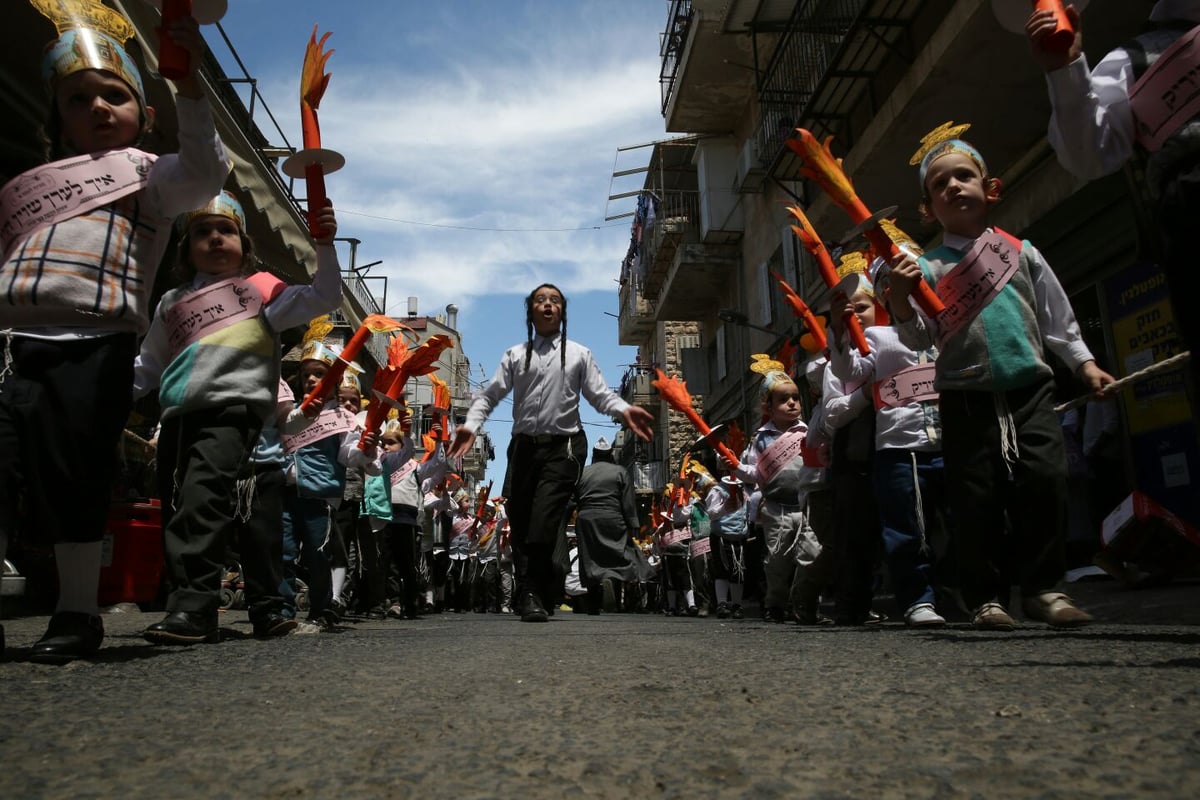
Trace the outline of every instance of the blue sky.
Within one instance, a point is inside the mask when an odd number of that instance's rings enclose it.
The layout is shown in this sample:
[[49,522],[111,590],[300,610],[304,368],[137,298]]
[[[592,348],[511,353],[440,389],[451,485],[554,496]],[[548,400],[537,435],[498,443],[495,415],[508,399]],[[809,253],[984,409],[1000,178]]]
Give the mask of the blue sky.
[[[477,382],[490,377],[505,349],[525,338],[522,299],[539,282],[558,284],[568,297],[569,335],[592,349],[609,385],[616,386],[637,351],[617,345],[617,294],[616,278],[629,241],[629,219],[605,223],[605,216],[632,210],[632,198],[606,206],[617,148],[665,138],[659,100],[659,34],[666,20],[667,0],[404,0],[397,2],[278,0],[233,0],[221,24],[290,142],[299,146],[299,73],[312,25],[333,33],[325,47],[334,50],[326,69],[333,76],[318,112],[324,145],[345,155],[346,167],[327,177],[327,189],[339,212],[339,235],[359,238],[358,264],[382,260],[370,275],[388,275],[388,314],[404,315],[408,295],[419,297],[419,314],[438,314],[452,301],[459,307],[458,327]],[[486,428],[495,442],[497,457],[488,470],[498,487],[503,478],[511,405],[499,406]],[[616,427],[584,405],[588,439],[612,438]],[[235,72],[218,32],[202,29],[230,76]],[[622,154],[617,169],[645,165],[649,149]],[[641,175],[614,184],[612,192],[641,188]]]

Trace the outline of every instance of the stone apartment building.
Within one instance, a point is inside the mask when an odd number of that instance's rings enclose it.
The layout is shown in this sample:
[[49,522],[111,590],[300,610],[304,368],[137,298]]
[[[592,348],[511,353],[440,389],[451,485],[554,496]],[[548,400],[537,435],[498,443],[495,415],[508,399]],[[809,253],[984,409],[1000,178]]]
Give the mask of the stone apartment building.
[[[777,271],[818,311],[828,311],[828,294],[814,266],[791,232],[787,205],[802,206],[825,242],[840,243],[852,226],[848,216],[800,174],[800,160],[783,143],[799,126],[827,139],[868,208],[894,207],[898,225],[925,247],[937,244],[939,232],[918,218],[919,183],[910,159],[926,132],[947,121],[972,124],[969,134],[1005,187],[992,221],[1038,245],[1067,289],[1089,345],[1109,371],[1119,377],[1166,358],[1180,349],[1159,271],[1139,245],[1139,223],[1144,217],[1138,178],[1132,171],[1085,184],[1061,169],[1044,136],[1050,111],[1043,76],[1030,57],[1024,36],[1001,28],[988,0],[669,0],[659,56],[664,140],[620,149],[612,201],[638,202],[633,217],[632,244],[620,270],[620,342],[639,347],[639,373],[656,366],[681,373],[710,423],[737,420],[747,432],[760,424],[756,375],[746,370],[752,353],[774,353],[801,331],[769,275]],[[1177,369],[1122,392],[1119,403],[1125,487],[1142,489],[1185,517],[1200,519],[1194,480],[1200,457],[1184,372]],[[1141,29],[1149,3],[1093,3],[1082,15],[1090,64]],[[695,434],[672,422],[649,447],[629,448],[626,457],[658,468],[637,467],[645,493],[662,488],[649,478],[670,475]],[[1063,400],[1080,390],[1065,382]]]

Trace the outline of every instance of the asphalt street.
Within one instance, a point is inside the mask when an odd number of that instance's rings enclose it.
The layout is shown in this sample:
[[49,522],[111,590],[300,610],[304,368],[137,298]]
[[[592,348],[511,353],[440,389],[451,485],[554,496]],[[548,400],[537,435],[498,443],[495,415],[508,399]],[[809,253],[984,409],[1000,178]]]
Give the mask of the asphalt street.
[[964,623],[921,633],[894,623],[868,628],[823,628],[630,614],[578,615],[560,612],[547,624],[522,624],[510,616],[441,613],[416,620],[350,621],[334,632],[255,641],[243,611],[223,614],[221,644],[172,649],[146,645],[138,633],[161,614],[135,612],[106,614],[108,637],[96,659],[57,668],[23,661],[47,622],[44,615],[5,620],[9,653],[0,667],[0,796],[18,798],[327,798],[331,797],[814,798],[1189,798],[1200,796],[1200,583],[1133,592],[1106,581],[1070,589],[1100,620],[1091,627],[1063,633],[1029,622],[1010,633],[976,633]]

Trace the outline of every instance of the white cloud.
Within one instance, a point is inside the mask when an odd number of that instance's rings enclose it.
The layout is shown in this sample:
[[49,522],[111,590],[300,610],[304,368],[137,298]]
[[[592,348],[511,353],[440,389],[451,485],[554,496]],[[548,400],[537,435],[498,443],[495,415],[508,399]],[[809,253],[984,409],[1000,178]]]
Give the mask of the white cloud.
[[[343,233],[360,237],[359,263],[383,259],[384,264],[371,273],[390,275],[388,305],[403,309],[403,297],[413,293],[440,306],[451,300],[465,306],[472,296],[526,291],[531,281],[551,279],[566,291],[611,290],[628,242],[628,225],[600,230],[498,232],[444,229],[390,221],[403,220],[472,228],[557,229],[601,225],[615,148],[662,136],[658,109],[657,62],[652,58],[571,69],[567,63],[546,63],[545,53],[537,62],[515,63],[487,71],[461,69],[428,80],[402,76],[384,80],[374,71],[329,66],[334,77],[319,110],[323,143],[345,154],[347,166],[327,179],[330,196],[345,213],[340,221]],[[298,97],[296,84],[281,89],[281,97]],[[283,101],[269,97],[273,110]]]

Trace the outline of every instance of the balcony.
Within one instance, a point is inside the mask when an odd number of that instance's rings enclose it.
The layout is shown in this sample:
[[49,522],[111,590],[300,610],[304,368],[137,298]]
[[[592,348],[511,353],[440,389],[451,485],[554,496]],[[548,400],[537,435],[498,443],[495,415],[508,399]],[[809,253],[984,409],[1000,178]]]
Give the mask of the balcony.
[[740,262],[740,250],[738,245],[689,243],[682,243],[676,250],[666,279],[658,295],[656,306],[656,319],[660,322],[679,320],[703,320],[713,314],[737,277],[737,269]]
[[654,305],[645,297],[644,287],[639,279],[629,278],[622,283],[619,290],[619,344],[626,346],[637,346],[643,343],[653,332],[655,321]]
[[779,29],[787,20],[796,0],[761,0],[755,3],[732,3],[727,0],[673,0],[669,4],[665,30],[660,38],[662,111],[668,131],[698,133],[727,134],[735,129],[755,91],[760,58],[772,51]]

